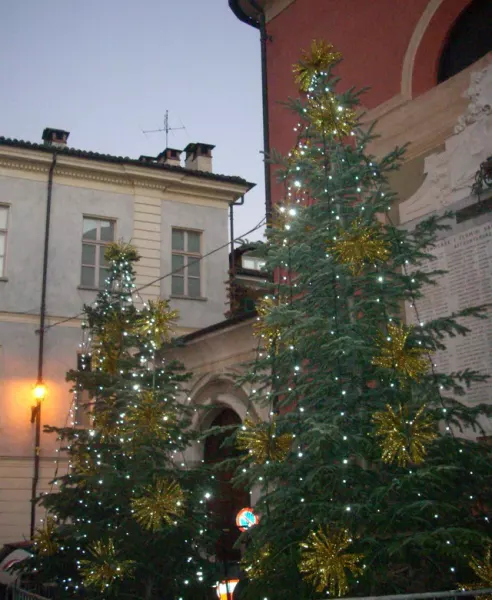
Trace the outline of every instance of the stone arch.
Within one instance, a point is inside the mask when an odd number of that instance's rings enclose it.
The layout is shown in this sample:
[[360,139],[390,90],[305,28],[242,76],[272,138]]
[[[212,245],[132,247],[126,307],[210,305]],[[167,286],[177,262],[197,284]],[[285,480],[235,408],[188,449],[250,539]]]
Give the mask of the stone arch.
[[191,389],[189,395],[189,401],[192,405],[201,406],[213,405],[209,411],[200,411],[193,423],[194,427],[199,430],[203,430],[209,427],[211,423],[220,411],[220,407],[226,407],[235,411],[243,422],[248,413],[253,420],[258,420],[258,415],[254,406],[251,405],[249,399],[249,390],[242,387],[237,386],[233,377],[240,372],[230,368],[227,374],[222,372],[218,373],[213,372],[202,375],[194,384]]
[[[192,388],[189,397],[192,405],[204,407],[210,404],[210,410],[199,411],[194,426],[201,431],[213,426],[241,425],[248,412],[252,418],[257,418],[256,411],[249,404],[247,391],[235,385],[234,379],[230,374],[220,373],[208,373],[200,377]],[[235,524],[236,515],[240,509],[250,505],[251,499],[250,491],[232,485],[233,470],[218,470],[215,475],[216,492],[209,502],[215,525],[220,532],[215,551],[216,559],[230,566],[241,558],[241,550],[235,547],[240,533]],[[221,445],[230,433],[219,433],[209,437],[194,450],[197,459],[212,464],[238,455],[234,447]]]
[[408,46],[403,63],[401,85],[401,93],[404,99],[410,99],[418,96],[435,86],[437,82],[437,71],[440,57],[447,39],[448,34],[454,23],[461,13],[469,4],[471,0],[430,0],[422,14],[415,28]]

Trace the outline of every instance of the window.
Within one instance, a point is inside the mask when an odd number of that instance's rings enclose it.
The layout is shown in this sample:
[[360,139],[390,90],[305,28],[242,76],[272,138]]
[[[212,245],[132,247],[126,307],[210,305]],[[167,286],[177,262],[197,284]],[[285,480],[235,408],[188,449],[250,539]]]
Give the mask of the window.
[[194,298],[199,298],[201,295],[201,233],[196,231],[190,231],[172,228],[172,295],[183,296]]
[[9,208],[6,206],[0,206],[0,277],[5,277],[5,261],[6,249]]
[[97,219],[89,217],[84,217],[83,222],[82,251],[81,286],[92,288],[104,288],[105,282],[109,272],[108,264],[104,256],[105,249],[108,244],[114,241],[115,226],[115,222],[111,220]]
[[245,255],[242,255],[242,268],[250,270],[260,271],[264,268],[265,264],[264,260],[259,258]]
[[445,81],[471,65],[492,50],[492,3],[488,0],[473,0],[462,12],[453,26],[446,41],[438,67],[438,83]]

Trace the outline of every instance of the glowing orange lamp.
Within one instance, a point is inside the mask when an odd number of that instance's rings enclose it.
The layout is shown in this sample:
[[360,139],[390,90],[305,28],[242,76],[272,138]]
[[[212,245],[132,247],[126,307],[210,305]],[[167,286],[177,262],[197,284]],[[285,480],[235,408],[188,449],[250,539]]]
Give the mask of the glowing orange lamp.
[[38,401],[43,401],[46,396],[46,392],[47,392],[45,384],[41,382],[38,382],[35,386],[33,390],[33,394],[34,398]]
[[228,580],[219,583],[216,589],[217,591],[217,595],[220,600],[233,600],[233,593],[236,586],[240,581],[237,579],[232,579]]

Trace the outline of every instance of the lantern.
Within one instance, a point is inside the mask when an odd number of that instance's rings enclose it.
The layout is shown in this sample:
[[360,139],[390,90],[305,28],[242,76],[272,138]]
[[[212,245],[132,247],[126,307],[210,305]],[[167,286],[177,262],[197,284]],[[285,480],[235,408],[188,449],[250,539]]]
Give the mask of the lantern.
[[233,600],[233,593],[235,588],[239,581],[239,579],[229,579],[231,580],[226,580],[218,584],[216,589],[219,600]]

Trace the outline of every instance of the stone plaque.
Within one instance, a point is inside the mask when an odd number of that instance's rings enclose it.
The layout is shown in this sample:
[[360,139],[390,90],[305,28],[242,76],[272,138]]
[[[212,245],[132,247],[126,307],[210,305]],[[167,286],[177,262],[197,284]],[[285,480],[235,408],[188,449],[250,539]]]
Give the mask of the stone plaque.
[[[465,228],[455,224],[454,231],[439,241],[431,253],[435,259],[427,262],[422,270],[429,271],[436,269],[448,270],[447,274],[439,278],[437,286],[425,286],[423,299],[417,300],[415,308],[406,304],[406,317],[408,323],[424,322],[468,307],[492,303],[492,220],[487,222]],[[434,358],[437,371],[450,373],[468,368],[492,375],[492,318],[485,320],[468,318],[460,322],[470,327],[471,332],[464,337],[446,338],[444,342],[447,349],[436,354]],[[492,400],[492,382],[474,384],[465,397],[468,403],[473,404]],[[456,228],[465,229],[456,233]],[[492,317],[491,309],[488,314]]]

